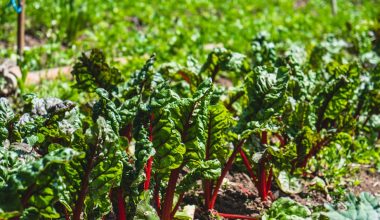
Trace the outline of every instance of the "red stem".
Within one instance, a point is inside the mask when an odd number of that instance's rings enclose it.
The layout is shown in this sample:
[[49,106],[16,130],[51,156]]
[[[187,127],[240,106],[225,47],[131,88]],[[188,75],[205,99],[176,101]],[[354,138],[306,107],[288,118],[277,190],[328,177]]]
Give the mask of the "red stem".
[[[258,166],[259,179],[258,182],[258,188],[259,194],[262,200],[265,201],[267,200],[267,181],[265,165],[266,161],[266,155],[264,154],[261,159]],[[268,142],[267,131],[263,131],[262,133],[261,140],[261,144],[265,145]]]
[[132,139],[132,124],[128,124],[127,126],[120,131],[120,135],[127,138],[130,143]]
[[257,185],[257,179],[253,171],[252,166],[251,166],[249,161],[245,153],[241,148],[240,151],[239,150],[241,156],[243,160],[243,162],[246,167],[249,174],[253,180],[254,184]]
[[184,193],[181,193],[175,206],[172,211],[171,216],[171,218],[174,218],[175,214],[178,210],[179,207],[182,202],[184,197]]
[[304,168],[305,167],[306,167],[308,161],[314,156],[315,156],[320,149],[325,143],[326,145],[327,140],[323,140],[319,142],[315,145],[313,147],[308,153],[305,157],[301,163],[300,162],[298,167]]
[[257,217],[253,217],[247,216],[236,214],[232,214],[222,213],[216,212],[215,214],[221,217],[222,217],[230,219],[236,219],[251,220],[257,220],[261,218]]
[[154,195],[153,193],[155,203],[156,205],[156,210],[159,216],[161,216],[160,212],[161,206],[159,191],[160,183],[156,175],[155,176],[155,180]]
[[267,135],[267,131],[263,131],[262,134],[261,139],[261,143],[264,144],[262,145],[267,144],[268,140]]
[[231,155],[222,171],[221,176],[219,177],[214,189],[213,192],[209,205],[208,209],[213,209],[215,204],[218,193],[224,178],[232,166],[232,164],[235,158],[237,153],[239,152],[243,145],[245,141],[246,140],[241,140],[238,145],[234,150]]
[[272,181],[273,173],[273,169],[271,166],[267,180],[266,191],[267,189],[267,195],[270,191]]
[[118,213],[118,219],[121,220],[126,220],[125,203],[123,196],[123,191],[121,187],[120,186],[117,190],[117,197]]
[[169,220],[173,219],[171,217],[173,202],[173,200],[175,192],[176,185],[179,175],[180,171],[182,168],[182,166],[178,168],[173,170],[172,170],[170,175],[168,185],[166,189],[165,197],[162,209],[162,213],[161,219],[165,220]]
[[21,199],[21,203],[23,207],[26,207],[27,205],[28,200],[30,199],[33,194],[34,190],[35,192],[36,184],[34,183],[28,187],[26,191],[22,196]]
[[70,220],[70,217],[66,208],[65,206],[64,209],[65,220]]
[[267,197],[267,188],[266,190],[267,182],[265,166],[265,163],[263,159],[261,159],[259,163],[258,169],[259,177],[258,184],[258,188],[259,194],[262,200],[265,201],[266,201]]
[[286,141],[284,139],[281,135],[276,133],[275,136],[279,139],[280,143],[280,146],[281,148],[285,146],[286,145]]
[[145,182],[144,183],[144,189],[145,191],[149,190],[151,175],[152,166],[153,160],[153,156],[151,156],[148,160],[145,168],[146,178]]
[[211,194],[211,181],[209,180],[205,180],[204,186],[204,190],[205,204],[206,210],[209,207]]
[[[144,183],[144,189],[145,191],[149,190],[151,175],[153,159],[153,156],[151,156],[148,160],[145,168],[146,178],[145,182]],[[149,134],[149,141],[152,142],[153,140],[153,126],[154,114],[152,113],[150,117]]]
[[190,84],[190,79],[184,72],[180,71],[178,72],[185,81]]
[[84,173],[81,183],[79,194],[77,201],[76,201],[72,219],[75,220],[80,220],[81,218],[81,214],[83,210],[84,206],[84,202],[87,194],[88,193],[89,183],[91,171],[93,167],[95,160],[94,162],[95,153],[95,149],[91,149],[90,156],[87,161],[87,166]]

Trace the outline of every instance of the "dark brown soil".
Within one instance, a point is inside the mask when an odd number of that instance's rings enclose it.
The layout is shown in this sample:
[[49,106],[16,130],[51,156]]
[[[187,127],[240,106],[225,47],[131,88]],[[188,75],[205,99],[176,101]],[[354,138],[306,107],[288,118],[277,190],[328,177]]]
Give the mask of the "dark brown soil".
[[[248,216],[257,216],[264,210],[270,207],[271,201],[262,202],[254,185],[250,179],[246,174],[242,173],[236,173],[232,172],[226,176],[225,181],[222,186],[219,194],[215,204],[215,210],[220,213],[237,214]],[[187,194],[184,199],[184,204],[191,204],[197,206],[194,219],[205,220],[209,219],[207,211],[204,208],[202,191],[200,188],[199,190],[193,191]]]
[[379,196],[380,196],[380,173],[367,167],[362,166],[357,174],[355,178],[356,179],[360,181],[359,185],[349,187],[350,191],[357,195],[361,193],[362,192],[369,192],[374,195]]
[[[240,172],[232,171],[227,175],[219,193],[215,206],[215,210],[221,213],[237,214],[249,216],[256,216],[261,214],[271,205],[271,201],[262,202],[254,185],[250,179],[246,174]],[[324,192],[313,190],[306,186],[300,194],[290,195],[281,192],[275,184],[273,184],[272,189],[273,195],[275,199],[282,197],[289,197],[302,204],[307,206],[312,209],[323,206],[323,204],[333,202],[331,197]],[[375,172],[370,172],[370,169],[361,169],[352,179],[356,179],[361,180],[360,184],[356,186],[347,186],[349,191],[359,194],[361,192],[370,192],[375,195],[380,195],[380,174]],[[202,189],[197,189],[188,193],[187,194],[184,199],[184,204],[195,205],[196,207],[194,219],[205,220],[210,219],[206,209],[203,208],[203,194]]]
[[279,191],[280,197],[289,197],[294,200],[301,204],[305,205],[312,209],[321,206],[326,203],[330,203],[332,200],[330,196],[329,195],[319,191],[314,190],[310,190],[307,186],[304,186],[302,193],[290,195],[286,194],[285,194]]

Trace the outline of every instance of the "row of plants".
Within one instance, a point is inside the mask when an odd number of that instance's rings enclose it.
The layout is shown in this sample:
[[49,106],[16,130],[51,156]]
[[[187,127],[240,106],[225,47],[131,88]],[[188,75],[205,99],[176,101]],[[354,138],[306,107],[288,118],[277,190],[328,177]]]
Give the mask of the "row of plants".
[[[292,194],[300,192],[301,188],[298,177],[314,176],[305,166],[322,150],[344,148],[348,152],[362,151],[364,146],[375,151],[379,135],[380,68],[379,63],[361,56],[361,52],[341,45],[336,38],[328,37],[312,51],[308,60],[293,48],[284,51],[277,48],[266,33],[260,33],[252,40],[250,52],[245,55],[221,48],[214,49],[203,64],[190,56],[184,66],[173,62],[154,67],[156,56],[151,56],[142,68],[127,76],[108,64],[103,53],[96,49],[82,55],[74,66],[72,72],[75,82],[73,86],[85,97],[82,101],[76,102],[54,98],[40,98],[33,94],[25,94],[15,107],[5,98],[0,98],[0,158],[0,218],[11,219],[42,219],[51,218],[80,219],[161,219],[168,220],[186,218],[180,210],[185,193],[199,184],[203,190],[204,209],[213,217],[244,218],[240,215],[218,212],[214,207],[224,178],[238,157],[257,189],[262,201],[275,199],[271,191],[274,184],[286,193]],[[281,198],[275,205],[292,207],[293,203]],[[310,218],[308,211],[294,213],[300,217]],[[269,210],[262,218],[268,218],[274,210]],[[374,154],[374,161],[378,160],[379,155]],[[246,215],[246,219],[257,219]],[[372,207],[378,208],[374,202]]]

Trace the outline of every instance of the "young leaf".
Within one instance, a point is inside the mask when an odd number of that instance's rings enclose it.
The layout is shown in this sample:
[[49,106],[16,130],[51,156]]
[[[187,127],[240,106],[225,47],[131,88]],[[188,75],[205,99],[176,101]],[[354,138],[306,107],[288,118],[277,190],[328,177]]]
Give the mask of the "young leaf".
[[115,89],[117,85],[123,81],[121,74],[117,69],[109,66],[106,62],[105,56],[101,50],[97,49],[93,49],[88,53],[83,53],[78,62],[73,66],[72,74],[76,81],[75,87],[88,92],[93,92],[97,88],[102,88],[110,92],[111,90]]
[[279,219],[284,220],[311,220],[311,212],[307,207],[300,204],[290,199],[291,198],[283,197],[285,198],[280,198],[274,202],[270,208],[268,209],[262,217],[263,220],[275,220]]
[[[239,133],[248,133],[244,135],[248,135],[258,129],[265,129],[272,130],[276,124],[271,121],[274,117],[279,116],[287,99],[286,96],[286,89],[289,78],[288,73],[288,69],[284,67],[277,68],[271,67],[263,68],[265,67],[256,67],[252,74],[248,75],[245,81],[248,98],[248,106],[241,117],[238,126]],[[246,130],[250,132],[242,132]]]
[[278,185],[283,192],[291,194],[296,194],[301,192],[302,190],[302,185],[299,180],[298,178],[292,176],[288,173],[285,171],[280,171],[276,179]]

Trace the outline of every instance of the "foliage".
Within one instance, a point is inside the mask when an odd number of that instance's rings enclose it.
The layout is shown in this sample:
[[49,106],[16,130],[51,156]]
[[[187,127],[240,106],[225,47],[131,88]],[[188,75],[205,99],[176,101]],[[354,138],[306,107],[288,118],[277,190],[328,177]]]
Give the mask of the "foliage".
[[275,201],[272,205],[264,214],[262,218],[264,220],[276,219],[283,220],[293,219],[302,220],[311,220],[311,211],[306,207],[290,199],[290,198],[285,197],[279,199]]
[[331,205],[326,205],[328,212],[322,213],[331,219],[360,220],[378,219],[380,216],[380,200],[374,196],[367,192],[363,192],[357,198],[354,194],[349,194],[345,203],[345,210],[340,210]]
[[[379,101],[380,87],[379,28],[374,19],[379,14],[374,2],[345,1],[340,3],[345,8],[338,17],[330,17],[325,1],[308,1],[304,7],[289,1],[277,1],[277,6],[262,0],[252,4],[242,1],[212,3],[207,1],[191,2],[150,2],[71,1],[44,2],[37,0],[30,4],[27,29],[33,28],[31,35],[49,43],[33,47],[25,52],[24,69],[68,63],[78,48],[82,50],[97,45],[115,57],[126,56],[126,63],[120,70],[109,63],[101,50],[93,49],[82,54],[73,66],[72,75],[75,82],[45,82],[35,87],[26,87],[13,97],[0,99],[0,201],[0,218],[41,219],[47,218],[96,219],[111,217],[122,219],[162,219],[185,218],[180,211],[185,193],[202,183],[205,206],[212,214],[219,189],[234,161],[242,162],[257,189],[262,200],[270,199],[273,182],[286,194],[299,193],[302,188],[301,179],[307,176],[321,179],[332,189],[350,172],[349,163],[380,164],[379,142],[380,122]],[[268,219],[310,219],[310,210],[290,200],[280,197],[263,216]],[[0,22],[10,23],[10,11],[5,11],[0,17]],[[11,43],[6,30],[0,42]],[[362,205],[364,198],[355,199],[349,200]],[[51,59],[40,59],[41,52]],[[279,19],[285,12],[288,19]],[[48,15],[54,15],[56,20],[51,21]],[[7,48],[1,54],[11,54]],[[330,215],[339,215],[331,210]]]

